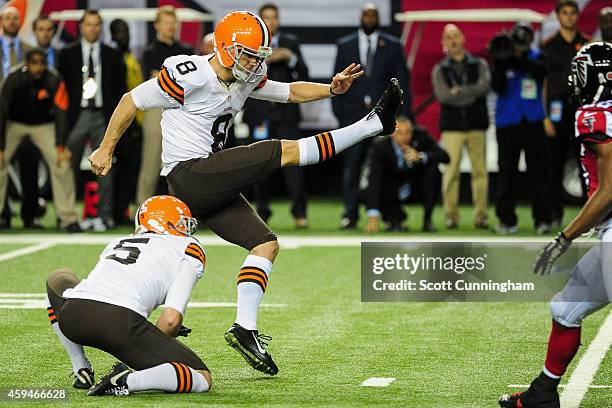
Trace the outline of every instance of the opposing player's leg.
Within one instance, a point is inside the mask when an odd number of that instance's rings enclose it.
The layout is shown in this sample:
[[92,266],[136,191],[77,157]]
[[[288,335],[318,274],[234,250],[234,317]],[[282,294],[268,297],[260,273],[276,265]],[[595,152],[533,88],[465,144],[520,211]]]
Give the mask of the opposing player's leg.
[[553,317],[546,358],[542,372],[532,382],[530,386],[526,391],[502,396],[499,401],[500,406],[508,408],[521,407],[537,407],[558,408],[560,403],[557,387],[567,368],[576,354],[580,345],[581,327],[583,319],[609,303],[604,284],[604,274],[612,271],[606,271],[606,265],[603,261],[602,252],[606,248],[603,243],[592,249],[582,257],[574,269],[571,277],[562,291],[556,294],[550,303],[551,313]]
[[221,210],[205,216],[207,225],[210,229],[222,238],[247,249],[249,253],[238,273],[237,282],[237,313],[235,322],[225,334],[225,338],[229,345],[239,352],[250,366],[269,375],[274,375],[278,372],[278,368],[266,348],[266,341],[271,337],[260,334],[257,329],[257,321],[259,305],[267,288],[274,261],[278,253],[279,248],[276,236],[262,220],[242,195],[237,195],[233,201]]
[[394,132],[396,124],[396,117],[402,102],[402,91],[397,80],[392,79],[382,96],[369,114],[357,122],[349,126],[295,141],[289,140],[282,140],[282,147],[281,166],[302,166],[314,164],[327,160],[344,150],[369,137],[380,135],[387,135]]
[[46,282],[47,296],[47,313],[53,330],[56,334],[67,353],[70,359],[72,365],[75,378],[73,385],[74,388],[83,389],[89,389],[94,383],[94,372],[91,365],[84,352],[83,346],[75,343],[68,339],[62,332],[58,323],[58,316],[60,315],[62,305],[65,299],[61,296],[66,289],[75,287],[81,280],[69,269],[63,268],[55,271],[50,274]]

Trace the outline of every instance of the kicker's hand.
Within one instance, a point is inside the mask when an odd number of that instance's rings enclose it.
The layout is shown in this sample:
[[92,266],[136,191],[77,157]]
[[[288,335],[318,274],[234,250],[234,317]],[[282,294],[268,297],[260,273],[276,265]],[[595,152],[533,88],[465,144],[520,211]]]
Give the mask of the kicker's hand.
[[177,336],[188,337],[188,333],[189,335],[192,331],[192,330],[182,325],[179,330],[177,334]]
[[565,253],[571,244],[571,241],[561,232],[554,240],[546,245],[540,254],[534,265],[534,273],[542,275],[549,274],[555,261],[562,255]]
[[105,177],[111,169],[112,165],[113,152],[105,148],[99,147],[87,158],[90,162],[92,171],[96,176]]
[[353,81],[363,75],[364,71],[361,69],[361,65],[353,63],[346,67],[342,72],[338,73],[332,78],[332,82],[330,88],[334,95],[345,94],[351,86]]

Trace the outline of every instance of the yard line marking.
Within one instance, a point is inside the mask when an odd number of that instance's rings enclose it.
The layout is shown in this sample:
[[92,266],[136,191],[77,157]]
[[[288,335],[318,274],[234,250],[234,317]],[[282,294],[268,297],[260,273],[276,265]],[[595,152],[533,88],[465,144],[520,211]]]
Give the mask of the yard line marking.
[[366,380],[362,382],[361,386],[368,387],[384,387],[388,386],[396,380],[395,378],[373,377],[371,377]]
[[[612,385],[590,385],[589,388],[594,389],[603,389],[612,388]],[[527,388],[531,385],[527,384],[511,384],[506,387],[510,388]],[[558,384],[558,388],[564,388],[568,385],[564,384],[560,384],[559,386]]]
[[0,255],[0,262],[5,261],[22,256],[34,253],[51,247],[55,245],[53,242],[44,242],[38,244],[15,250],[1,254]]
[[43,293],[0,293],[0,299],[3,298],[33,298],[40,297],[44,298],[46,295]]
[[[398,243],[447,242],[513,242],[528,243],[549,242],[549,238],[535,237],[512,237],[460,236],[452,237],[418,236],[392,237],[381,235],[368,236],[364,235],[346,236],[303,236],[281,235],[278,242],[282,248],[295,249],[302,247],[351,247],[360,246],[362,242],[394,242]],[[64,234],[21,234],[0,236],[0,244],[31,244],[50,243],[58,245],[105,245],[114,239],[127,236],[125,234],[120,235],[112,234],[105,235],[91,234],[68,235]],[[198,234],[197,238],[205,245],[218,246],[230,246],[234,245],[213,234]]]
[[612,312],[610,312],[597,334],[582,357],[572,374],[563,392],[560,397],[561,405],[565,408],[575,408],[579,407],[593,379],[593,378],[612,343]]

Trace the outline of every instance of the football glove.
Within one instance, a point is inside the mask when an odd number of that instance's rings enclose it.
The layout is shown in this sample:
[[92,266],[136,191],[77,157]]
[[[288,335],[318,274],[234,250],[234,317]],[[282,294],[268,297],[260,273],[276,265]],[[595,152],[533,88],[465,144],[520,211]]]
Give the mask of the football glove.
[[189,335],[192,331],[192,330],[182,325],[179,330],[177,334],[177,338],[179,336],[188,337],[188,333]]
[[534,273],[536,274],[545,275],[550,273],[553,265],[559,257],[565,253],[571,244],[571,241],[561,232],[555,239],[544,247],[534,265]]

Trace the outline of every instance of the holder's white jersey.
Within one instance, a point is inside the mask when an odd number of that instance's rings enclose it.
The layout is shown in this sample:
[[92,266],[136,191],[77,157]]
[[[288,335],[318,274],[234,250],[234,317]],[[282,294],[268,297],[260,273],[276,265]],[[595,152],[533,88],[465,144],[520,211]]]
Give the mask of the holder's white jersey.
[[235,116],[242,108],[248,97],[283,102],[287,102],[289,95],[289,85],[267,80],[265,63],[260,68],[260,74],[254,82],[245,82],[235,81],[227,85],[220,81],[209,61],[210,56],[180,55],[167,58],[164,62],[158,77],[145,82],[131,91],[132,98],[137,108],[142,109],[164,108],[161,122],[162,134],[162,160],[164,167],[161,174],[166,176],[177,163],[191,159],[206,157],[210,154],[222,149]]
[[183,315],[193,287],[203,274],[205,262],[205,254],[203,248],[195,238],[151,233],[118,238],[110,242],[101,254],[98,262],[87,278],[82,280],[76,287],[65,290],[62,296],[66,298],[79,298],[99,301],[127,308],[147,318],[153,310],[162,304],[177,310]]

